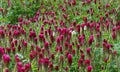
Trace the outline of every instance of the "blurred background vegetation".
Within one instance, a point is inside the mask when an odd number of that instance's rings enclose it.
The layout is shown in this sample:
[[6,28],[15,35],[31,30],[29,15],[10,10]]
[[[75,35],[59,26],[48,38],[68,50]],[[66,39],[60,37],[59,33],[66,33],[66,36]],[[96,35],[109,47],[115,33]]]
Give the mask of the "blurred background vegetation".
[[[58,7],[61,3],[62,4],[63,1],[61,0],[0,0],[0,8],[3,8],[3,10],[4,11],[0,12],[0,24],[17,24],[18,20],[18,18],[22,17],[23,18],[28,18],[28,19],[34,16],[36,11],[39,9],[42,4],[43,4],[47,7],[49,8],[51,4],[48,2],[51,2],[52,4],[53,6],[54,4],[55,10],[59,15],[58,16],[58,17],[62,16],[59,10],[58,11]],[[72,9],[75,13],[76,10],[81,13],[81,16],[74,16],[74,14],[71,14],[71,9],[69,8],[65,9],[69,12],[70,21],[76,20],[78,23],[82,23],[83,22],[82,18],[85,16],[87,16],[89,20],[98,21],[100,17],[101,16],[105,17],[105,13],[104,11],[102,12],[99,11],[97,7],[100,6],[106,5],[104,4],[108,3],[112,5],[109,10],[112,10],[112,8],[115,8],[116,12],[117,10],[116,14],[117,12],[119,16],[116,16],[115,14],[112,16],[110,16],[116,20],[113,21],[120,20],[120,11],[119,13],[120,9],[119,11],[120,4],[120,0],[102,0],[100,1],[104,3],[100,3],[103,4],[103,5],[100,5],[92,3],[89,5],[85,5],[83,8],[81,3],[77,3],[77,5]],[[95,14],[91,16],[90,14],[87,14],[87,11],[91,6],[95,12]],[[81,8],[82,9],[77,9],[77,8]],[[98,17],[95,16],[98,15]],[[80,0],[75,0],[78,1]],[[54,2],[55,1],[57,2]],[[104,7],[103,8],[104,10]]]
[[[27,16],[27,18],[29,18],[33,16],[40,6],[40,0],[4,0],[0,0],[0,8],[3,8],[2,12],[0,12],[0,22],[3,23],[7,23],[5,24],[9,23],[14,24],[18,22],[18,18],[21,17]],[[10,5],[9,2],[10,1]]]

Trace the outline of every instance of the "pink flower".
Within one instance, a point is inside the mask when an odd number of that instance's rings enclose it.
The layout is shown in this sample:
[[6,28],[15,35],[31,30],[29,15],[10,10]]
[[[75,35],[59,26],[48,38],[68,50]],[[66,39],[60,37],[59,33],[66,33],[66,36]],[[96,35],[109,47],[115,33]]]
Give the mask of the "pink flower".
[[0,58],[4,53],[4,48],[2,47],[0,47]]
[[21,33],[17,30],[14,30],[13,35],[15,37],[19,36],[20,34]]
[[83,60],[85,56],[82,52],[81,57]]
[[72,55],[71,54],[67,54],[69,55],[67,56],[69,65],[73,64],[72,63]]
[[53,66],[53,63],[51,62],[50,61],[49,66],[52,70]]
[[29,56],[30,56],[30,60],[33,60],[34,58],[34,54],[31,52]]
[[18,18],[19,23],[20,22],[24,21],[23,20],[22,17]]
[[88,41],[88,44],[91,45],[94,40],[94,36],[92,35],[91,35]]
[[55,67],[56,72],[57,71],[59,70],[59,66],[57,64]]
[[65,69],[66,72],[68,72],[69,68],[70,67],[66,66]]
[[4,30],[0,30],[0,36],[2,39],[5,35],[5,34]]
[[90,54],[91,48],[87,48],[86,50],[87,54]]
[[8,68],[5,68],[5,72],[10,72]]
[[72,49],[72,53],[74,56],[76,52],[75,49]]
[[45,50],[46,49],[42,48],[42,52],[44,55]]
[[115,40],[117,35],[116,36],[116,31],[115,33],[113,30],[112,35],[113,40]]
[[30,31],[29,37],[32,38],[36,37],[36,33],[34,31]]
[[83,63],[83,59],[81,57],[78,61],[78,67],[80,67]]
[[[6,47],[6,50],[9,54],[11,50],[11,48]],[[1,53],[0,52],[0,54],[1,54]]]
[[27,42],[25,41],[23,41],[23,46],[26,47],[27,47]]
[[31,65],[32,64],[28,63],[26,64],[25,65],[25,70],[30,70],[31,66]]
[[45,50],[46,48],[48,51],[49,44],[46,40],[44,43]]
[[18,51],[22,50],[21,49],[21,46],[19,44],[18,46]]
[[106,44],[106,49],[109,50],[111,50],[109,49],[113,46],[110,44]]
[[57,45],[60,45],[60,37],[59,35],[56,39]]
[[42,49],[38,46],[36,46],[36,49],[39,53],[41,50]]
[[85,66],[86,65],[90,65],[91,61],[88,59],[84,61]]
[[105,20],[104,19],[101,15],[100,20],[101,21]]
[[60,56],[60,61],[63,62],[64,56]]
[[21,67],[20,70],[20,72],[25,72],[25,67]]
[[87,17],[83,17],[84,23],[87,23]]
[[48,67],[50,60],[49,62],[49,58],[44,58],[44,59],[43,63],[45,67]]
[[15,56],[15,60],[16,62],[20,62],[20,60],[17,54]]
[[54,59],[55,59],[55,57],[54,52],[52,55],[51,53],[51,58]]
[[85,35],[82,35],[78,37],[79,42],[82,46],[83,45],[85,37],[83,36]]
[[38,63],[40,66],[44,63],[44,59],[39,59]]
[[8,54],[4,54],[3,57],[3,59],[4,63],[8,65],[10,61],[10,56]]
[[42,33],[40,33],[39,36],[39,40],[44,42],[45,40],[44,34]]
[[107,9],[109,6],[110,8],[110,4],[106,4]]
[[87,67],[87,72],[91,72],[92,70],[92,66],[90,65],[88,66]]

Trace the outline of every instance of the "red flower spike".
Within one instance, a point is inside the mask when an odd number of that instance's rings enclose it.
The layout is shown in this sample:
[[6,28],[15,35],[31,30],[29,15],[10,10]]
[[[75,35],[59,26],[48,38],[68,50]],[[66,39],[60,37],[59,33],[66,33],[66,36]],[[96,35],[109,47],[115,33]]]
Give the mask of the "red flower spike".
[[49,66],[52,70],[53,66],[53,63],[51,62],[50,61]]
[[78,61],[78,69],[83,63],[83,59],[81,57]]
[[91,45],[94,40],[94,37],[95,36],[91,35],[88,41],[89,47]]
[[20,60],[18,56],[19,55],[15,55],[15,60],[16,62],[20,62]]
[[51,54],[51,58],[54,59],[55,57],[55,55],[53,54]]
[[81,57],[83,60],[85,56],[82,52]]
[[87,59],[87,60],[84,61],[85,66],[86,65],[90,65],[91,61]]
[[48,67],[50,60],[49,62],[49,58],[44,58],[44,62],[43,63],[45,67]]
[[91,72],[92,70],[92,66],[90,65],[88,66],[87,67],[87,72]]
[[65,69],[66,72],[68,72],[69,68],[70,67],[66,66]]
[[44,46],[46,50],[48,50],[49,44],[47,41],[45,43],[44,41]]
[[8,54],[4,54],[3,57],[3,59],[4,63],[8,65],[10,61],[10,56]]
[[[11,48],[6,47],[6,50],[9,54],[11,50]],[[0,53],[1,55],[1,50]]]
[[64,56],[60,56],[60,61],[63,62]]
[[30,60],[33,60],[34,58],[34,54],[32,53],[30,53]]
[[87,48],[86,51],[87,54],[90,54],[91,48]]
[[31,65],[32,64],[28,63],[26,64],[25,65],[25,70],[28,70],[26,71],[30,70],[31,66]]
[[57,71],[59,70],[59,66],[57,64],[55,67],[56,72]]
[[69,65],[73,64],[72,63],[72,55],[71,54],[67,54],[69,55],[67,56]]
[[110,7],[110,4],[106,4],[106,8]]
[[116,34],[117,33],[113,31],[112,34],[112,39],[115,40],[117,36]]
[[38,46],[36,46],[36,51],[40,52],[41,50],[42,49]]
[[2,47],[0,47],[0,59],[1,57],[4,53],[4,48]]
[[28,42],[24,41],[23,42],[24,47],[27,47],[27,43]]

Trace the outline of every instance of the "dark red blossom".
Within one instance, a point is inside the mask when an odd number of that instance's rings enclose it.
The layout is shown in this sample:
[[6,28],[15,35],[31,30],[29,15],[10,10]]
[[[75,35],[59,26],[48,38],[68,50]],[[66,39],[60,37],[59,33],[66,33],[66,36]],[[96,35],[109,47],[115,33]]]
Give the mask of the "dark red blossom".
[[49,47],[49,44],[46,40],[44,43],[44,46],[47,51]]
[[34,31],[30,31],[29,37],[32,38],[36,37],[36,32]]
[[19,56],[16,54],[15,56],[15,60],[16,62],[20,62]]
[[59,66],[57,64],[55,67],[56,72],[57,71],[59,70]]
[[112,34],[112,39],[115,40],[117,36],[116,34],[117,33],[113,31]]
[[4,53],[4,48],[2,47],[0,47],[0,59],[1,57]]
[[50,61],[49,66],[52,70],[53,66],[53,63],[51,62]]
[[26,63],[25,66],[25,70],[28,70],[26,71],[30,70],[31,66],[31,64],[30,63]]
[[91,61],[88,59],[84,61],[85,66],[86,65],[90,65]]
[[5,33],[4,30],[0,30],[0,38],[4,38],[5,37]]
[[5,72],[10,72],[8,68],[5,68]]
[[14,37],[18,37],[20,34],[21,33],[17,30],[14,30],[13,35]]
[[69,53],[67,57],[68,59],[68,64],[71,65],[72,63],[72,55],[70,54]]
[[78,61],[78,69],[83,63],[83,59],[81,57]]
[[91,48],[86,48],[87,55],[88,54],[90,54]]
[[90,65],[88,66],[87,67],[87,72],[91,72],[92,70],[92,66]]
[[94,36],[92,35],[89,37],[88,44],[91,45],[94,40]]
[[10,61],[10,56],[8,54],[4,54],[3,57],[4,64],[7,64],[8,65]]

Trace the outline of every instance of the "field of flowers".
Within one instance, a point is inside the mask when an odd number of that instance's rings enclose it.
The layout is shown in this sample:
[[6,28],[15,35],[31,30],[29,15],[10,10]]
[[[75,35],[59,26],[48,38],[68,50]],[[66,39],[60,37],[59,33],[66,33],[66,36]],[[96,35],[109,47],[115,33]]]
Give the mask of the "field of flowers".
[[0,0],[0,72],[120,72],[120,0]]

